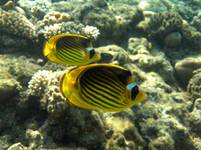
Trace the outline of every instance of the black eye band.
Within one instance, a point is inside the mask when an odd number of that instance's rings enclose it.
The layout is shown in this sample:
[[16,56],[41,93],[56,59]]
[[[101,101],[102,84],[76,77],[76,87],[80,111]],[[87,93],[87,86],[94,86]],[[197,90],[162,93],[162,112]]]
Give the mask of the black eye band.
[[135,100],[136,97],[139,92],[139,89],[137,84],[136,83],[132,83],[127,86],[128,90],[132,91],[131,92],[131,96],[132,100]]
[[137,85],[136,86],[132,88],[131,92],[131,96],[132,100],[134,100],[139,92],[139,89]]
[[89,58],[91,58],[95,55],[95,51],[93,47],[88,48],[87,49],[89,52]]

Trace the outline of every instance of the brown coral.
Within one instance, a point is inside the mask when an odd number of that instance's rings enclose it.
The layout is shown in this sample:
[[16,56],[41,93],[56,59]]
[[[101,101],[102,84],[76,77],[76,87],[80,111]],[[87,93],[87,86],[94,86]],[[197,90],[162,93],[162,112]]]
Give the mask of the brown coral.
[[2,11],[4,10],[0,11],[0,29],[1,31],[5,31],[10,34],[13,35],[29,39],[34,39],[36,38],[36,34],[35,27],[26,17],[19,13],[14,11]]
[[44,16],[43,21],[44,24],[47,25],[52,25],[56,23],[60,23],[65,22],[71,20],[71,19],[70,15],[66,13],[62,13],[55,11],[51,12],[50,12]]
[[[149,23],[145,23],[145,25],[141,27],[147,33],[149,38],[153,40],[155,40],[160,44],[166,44],[166,46],[171,47],[178,46],[182,43],[184,47],[191,47],[196,49],[200,49],[201,47],[201,33],[197,31],[187,23],[184,20],[183,22],[183,18],[178,14],[173,12],[161,12],[153,15],[148,22]],[[165,36],[166,38],[172,33],[176,33],[180,36],[176,36],[178,37],[178,42],[176,43],[167,43],[167,39],[165,41]]]
[[153,38],[154,39],[162,39],[168,34],[175,31],[179,32],[181,31],[183,22],[182,21],[182,17],[179,15],[173,12],[160,12],[162,13],[157,13],[152,16],[150,20],[148,29],[149,37]]

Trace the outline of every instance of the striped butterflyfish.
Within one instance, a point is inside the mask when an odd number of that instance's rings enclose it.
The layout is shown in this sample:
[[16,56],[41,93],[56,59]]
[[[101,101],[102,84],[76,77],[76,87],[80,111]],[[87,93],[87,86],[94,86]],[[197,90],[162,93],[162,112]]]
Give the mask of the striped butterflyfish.
[[69,104],[85,109],[94,110],[102,110],[106,112],[112,112],[121,111],[127,108],[131,107],[135,104],[142,101],[145,97],[145,93],[140,89],[136,82],[133,82],[131,72],[117,65],[109,64],[89,64],[89,65],[77,67],[65,72],[62,78],[60,85],[60,89],[62,94],[66,99]]
[[83,65],[90,64],[90,63],[98,61],[100,58],[100,54],[97,52],[95,50],[92,45],[92,41],[88,38],[79,34],[59,34],[53,36],[48,40],[46,41],[44,45],[43,52],[44,56],[50,61],[55,63],[69,65],[74,65],[78,66]]

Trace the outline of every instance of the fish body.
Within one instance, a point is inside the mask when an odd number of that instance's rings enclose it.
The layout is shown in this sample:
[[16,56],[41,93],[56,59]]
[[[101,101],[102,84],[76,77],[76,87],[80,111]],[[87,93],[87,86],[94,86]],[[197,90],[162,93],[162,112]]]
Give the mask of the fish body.
[[145,97],[144,91],[143,93],[136,83],[132,81],[131,72],[119,66],[110,64],[89,64],[89,65],[77,67],[66,72],[62,78],[60,86],[61,92],[66,99],[69,104],[85,109],[94,110],[101,110],[107,112],[114,112],[121,111],[127,108],[131,107],[136,104],[143,100]]
[[43,52],[44,56],[50,61],[55,63],[69,65],[74,65],[79,66],[88,64],[98,61],[100,58],[100,54],[93,49],[92,43],[90,39],[84,36],[77,34],[60,34],[58,35],[52,36],[44,45]]

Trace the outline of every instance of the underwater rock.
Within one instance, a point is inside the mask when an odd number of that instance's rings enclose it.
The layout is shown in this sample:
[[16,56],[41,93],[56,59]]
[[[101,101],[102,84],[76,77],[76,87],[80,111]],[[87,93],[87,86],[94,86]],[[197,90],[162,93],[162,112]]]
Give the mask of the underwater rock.
[[[160,101],[164,100],[167,101],[168,99],[163,98],[166,96],[162,93],[170,93],[174,90],[173,89],[170,85],[166,83],[162,77],[158,74],[154,72],[149,72],[151,73],[147,73],[144,81],[142,82],[140,86],[145,90],[147,94],[147,98],[145,99],[148,99],[150,101],[155,101],[160,100]],[[153,90],[154,89],[156,90]]]
[[147,72],[153,71],[161,75],[161,76],[165,81],[166,82],[172,85],[176,83],[173,81],[175,81],[173,73],[174,73],[173,68],[170,63],[165,57],[161,55],[155,56],[144,54],[137,54],[135,55],[131,55],[130,58],[133,63],[137,64],[138,67],[144,71]]
[[13,35],[19,36],[20,37],[29,39],[33,40],[36,39],[37,35],[35,29],[35,27],[26,17],[19,13],[14,11],[7,11],[9,12],[4,11],[0,11],[0,29],[1,31],[5,31],[10,34]]
[[0,101],[1,103],[7,101],[13,97],[16,93],[18,90],[19,86],[19,82],[18,82],[14,79],[2,79],[1,77],[0,82],[0,95],[1,99]]
[[15,37],[17,36],[11,36],[7,34],[3,33],[5,34],[2,33],[0,39],[0,44],[1,42],[0,49],[0,54],[5,54],[18,52],[23,50],[28,49],[26,48],[30,45],[29,44],[26,39]]
[[1,59],[0,62],[1,69],[0,70],[0,97],[1,97],[0,101],[1,103],[8,102],[8,101],[13,99],[11,98],[16,95],[14,94],[17,94],[17,91],[18,93],[21,87],[20,84],[8,71],[6,67],[4,68],[5,63],[4,61],[6,60]]
[[[116,7],[116,5],[112,5],[109,7],[104,9],[102,8],[95,8],[90,11],[83,11],[84,15],[81,15],[81,22],[86,25],[91,25],[97,27],[100,31],[101,34],[99,38],[100,43],[103,42],[107,42],[106,45],[108,42],[105,40],[110,40],[112,37],[113,41],[118,40],[118,37],[124,36],[128,34],[129,31],[133,33],[133,29],[138,22],[143,19],[143,16],[142,11],[135,7],[124,4],[118,5],[118,3]],[[90,8],[85,8],[88,9]],[[107,34],[110,33],[112,34]]]
[[10,146],[7,150],[28,150],[28,148],[23,145],[19,142],[20,143],[16,143]]
[[173,32],[180,32],[182,28],[183,23],[182,18],[181,16],[176,13],[172,12],[160,12],[155,14],[151,17],[147,27],[147,29],[145,29],[148,35],[151,39],[154,39],[158,41],[156,42],[160,42],[163,43],[164,37],[170,33]]
[[173,31],[179,31],[182,27],[182,20],[181,16],[173,12],[163,12],[161,13],[157,13],[152,16],[149,23],[149,29],[147,29],[151,32],[149,32],[149,36],[153,38],[164,38],[162,37]]
[[188,123],[189,126],[191,131],[195,134],[200,137],[201,135],[201,110],[199,109],[195,109],[190,113],[186,114],[185,120],[184,121]]
[[152,141],[150,142],[148,146],[150,150],[154,150],[161,149],[161,150],[163,149],[174,150],[174,142],[170,135],[166,134],[168,135],[160,136]]
[[35,131],[31,129],[27,129],[26,132],[26,137],[29,142],[29,148],[32,149],[36,149],[40,148],[40,147],[43,143],[43,139],[44,139],[40,132],[36,130]]
[[200,33],[201,31],[201,12],[199,13],[195,16],[194,15],[193,19],[191,23],[193,27],[194,26]]
[[35,71],[36,72],[39,68],[39,66],[38,65],[33,63],[32,61],[33,60],[28,58],[24,56],[22,56],[16,57],[15,55],[11,55],[3,54],[5,55],[0,55],[0,61],[1,71],[0,79],[5,80],[3,79],[8,79],[13,82],[9,84],[16,84],[16,82],[21,86],[27,86],[29,80]]
[[200,69],[195,71],[194,70],[193,75],[189,82],[187,87],[187,91],[190,93],[191,97],[195,99],[197,98],[201,98],[201,71]]
[[129,38],[128,42],[128,46],[127,51],[131,54],[150,54],[149,50],[152,46],[150,42],[145,38],[140,38],[133,37]]
[[193,142],[195,146],[195,149],[198,150],[201,148],[201,138],[197,137],[193,137]]
[[190,57],[184,58],[184,59],[179,61],[176,63],[174,68],[175,68],[176,73],[180,80],[180,82],[184,82],[182,83],[187,84],[189,80],[193,75],[193,71],[195,71],[195,70],[200,68],[201,66],[201,59],[198,55],[195,59],[195,57]]
[[96,51],[101,53],[101,58],[100,62],[105,62],[103,63],[109,62],[113,62],[113,64],[116,60],[116,63],[120,64],[118,65],[123,65],[129,62],[129,56],[127,52],[121,47],[117,45],[109,45],[105,46],[96,48]]
[[[92,112],[72,107],[69,107],[66,112],[65,117],[60,120],[52,120],[49,124],[47,128],[45,129],[49,136],[51,136],[54,140],[66,142],[64,143],[68,144],[72,144],[76,147],[82,147],[88,149],[103,149],[105,141],[105,134],[104,125],[101,119],[99,114],[97,112],[93,111]],[[71,130],[68,129],[71,128]]]
[[1,7],[6,10],[11,10],[15,8],[15,3],[11,0],[8,1]]
[[[106,143],[106,148],[107,150],[122,149],[128,149],[127,141],[126,141],[125,137],[121,134],[117,133],[119,134],[114,134],[110,140],[109,139],[107,145]],[[135,143],[133,143],[133,148],[135,148]]]
[[193,17],[196,16],[197,12],[198,11],[194,8],[193,8],[189,5],[185,3],[177,3],[179,4],[174,4],[174,5],[170,10],[170,11],[174,11],[178,13],[182,16],[182,18],[189,22],[192,21]]
[[170,1],[164,0],[153,0],[155,1],[149,0],[141,0],[143,1],[139,1],[138,6],[138,7],[144,11],[152,11],[157,12],[166,11],[171,7],[172,3]]
[[189,25],[188,24],[184,24],[182,29],[182,33],[184,38],[183,42],[185,47],[190,47],[196,50],[200,50],[201,48],[201,32],[199,32]]
[[46,13],[52,10],[52,2],[51,4],[50,0],[42,0],[44,1],[38,0],[32,0],[34,1],[26,0],[18,0],[17,3],[21,8],[23,8],[28,16],[32,16],[32,15],[38,18],[42,18]]
[[[147,19],[141,22],[138,26],[139,29],[144,30],[147,35],[148,38],[157,42],[158,44],[163,45],[164,43],[165,37],[166,37],[173,32],[179,33],[182,35],[182,39],[183,47],[191,47],[199,50],[201,47],[201,33],[197,31],[193,28],[186,22],[185,22],[179,14],[175,12],[159,12],[161,13],[157,13],[151,16],[150,19]],[[180,41],[180,36],[178,36],[178,41]]]
[[28,82],[33,74],[38,70],[39,70],[40,66],[35,63],[34,63],[33,59],[30,59],[25,56],[21,56],[17,57],[14,55],[13,56],[7,55],[2,55],[5,57],[2,57],[4,61],[4,65],[7,65],[8,72],[18,80],[22,86],[27,86],[28,84]]
[[[113,114],[112,113],[108,113],[102,114],[103,120],[106,130],[108,129],[109,130],[113,132],[109,135],[111,136],[107,136],[108,140],[106,144],[106,149],[110,150],[114,149],[125,148],[136,148],[136,149],[143,145],[144,143],[144,141],[134,124],[132,119],[133,115],[132,111],[128,110],[128,111],[121,112]],[[123,118],[121,117],[124,116]]]
[[165,38],[164,41],[165,47],[171,48],[175,48],[179,46],[180,46],[180,45],[182,41],[182,36],[180,32],[171,32],[173,33],[169,33]]
[[[64,12],[70,14],[70,16],[74,17],[73,18],[77,16],[78,13],[79,15],[79,12],[82,7],[85,3],[84,3],[80,1],[79,2],[75,1],[73,3],[70,1],[59,1],[55,3],[52,3],[52,9],[55,11]],[[73,16],[72,14],[73,12]]]

